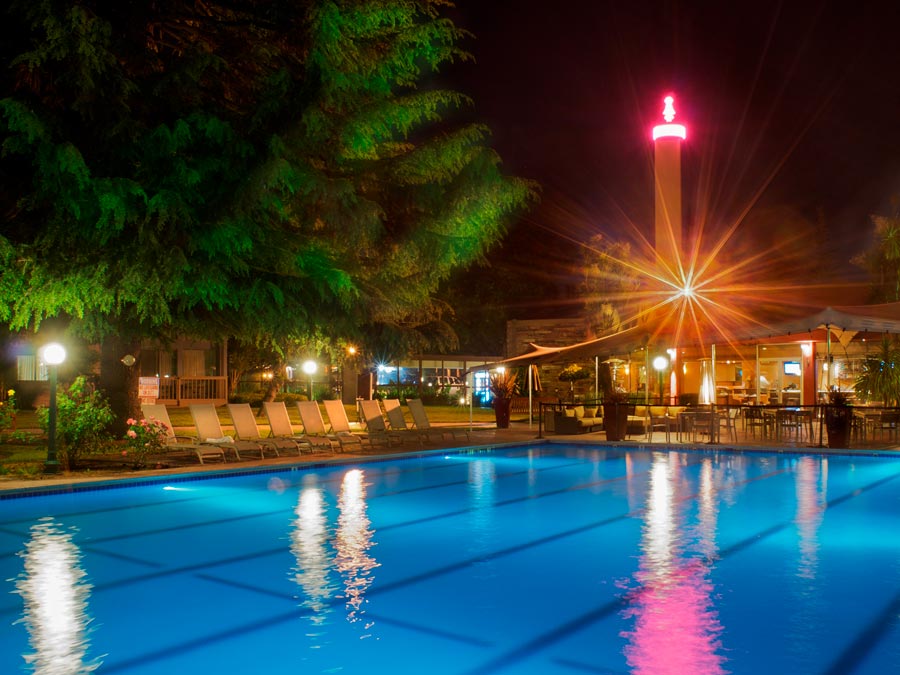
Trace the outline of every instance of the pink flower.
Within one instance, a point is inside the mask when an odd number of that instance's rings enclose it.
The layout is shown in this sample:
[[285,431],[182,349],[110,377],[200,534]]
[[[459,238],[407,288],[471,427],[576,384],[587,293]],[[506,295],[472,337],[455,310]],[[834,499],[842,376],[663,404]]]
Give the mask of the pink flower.
[[123,457],[127,456],[128,452],[127,450],[123,450],[121,453]]
[[127,436],[130,438],[136,438],[137,434],[135,430],[131,429],[130,428],[127,432]]
[[135,419],[134,418],[130,418],[125,422],[129,425],[133,425],[137,423]]

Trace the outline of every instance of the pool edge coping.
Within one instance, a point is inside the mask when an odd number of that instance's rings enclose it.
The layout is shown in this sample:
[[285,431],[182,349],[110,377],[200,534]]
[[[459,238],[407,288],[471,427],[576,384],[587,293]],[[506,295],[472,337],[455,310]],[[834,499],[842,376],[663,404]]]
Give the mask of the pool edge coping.
[[527,441],[519,440],[458,447],[366,456],[324,458],[312,461],[281,463],[268,466],[237,467],[133,477],[87,479],[48,486],[34,486],[0,489],[0,502],[15,499],[87,492],[168,483],[199,481],[238,476],[311,470],[360,464],[372,464],[395,460],[408,460],[438,455],[471,454],[505,448],[531,445],[544,446],[563,445],[587,447],[601,446],[618,449],[671,452],[727,452],[745,454],[809,454],[848,457],[900,457],[900,450],[873,450],[833,449],[826,447],[757,446],[721,444],[698,444],[684,445],[632,442],[612,442],[600,439],[572,439],[537,438]]
[[198,481],[247,475],[301,471],[361,464],[379,463],[384,461],[415,459],[434,455],[469,454],[477,452],[489,452],[499,448],[548,444],[548,439],[534,439],[530,441],[507,441],[478,445],[413,451],[399,453],[326,458],[296,462],[287,462],[264,466],[218,468],[200,471],[192,470],[184,472],[115,478],[106,477],[94,479],[84,479],[73,482],[0,489],[0,502],[15,499],[87,492],[168,483]]

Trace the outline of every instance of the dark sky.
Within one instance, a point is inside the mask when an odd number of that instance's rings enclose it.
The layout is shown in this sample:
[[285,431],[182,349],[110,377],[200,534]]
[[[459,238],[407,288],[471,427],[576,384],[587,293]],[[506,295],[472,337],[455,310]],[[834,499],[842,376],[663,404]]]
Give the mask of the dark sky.
[[477,36],[466,44],[477,62],[453,68],[456,87],[475,98],[475,116],[489,124],[508,173],[536,179],[543,185],[542,205],[514,229],[505,246],[533,246],[543,237],[583,239],[597,231],[630,237],[629,221],[649,235],[653,216],[651,127],[661,121],[662,96],[671,92],[676,96],[677,121],[689,127],[683,152],[685,205],[694,228],[701,219],[709,232],[721,231],[751,206],[734,239],[776,241],[785,234],[765,216],[776,207],[789,207],[814,224],[807,238],[789,245],[800,248],[815,240],[829,260],[820,269],[840,275],[852,269],[848,259],[866,245],[872,232],[869,214],[889,212],[891,197],[900,193],[900,2],[704,2],[458,0],[454,20]]

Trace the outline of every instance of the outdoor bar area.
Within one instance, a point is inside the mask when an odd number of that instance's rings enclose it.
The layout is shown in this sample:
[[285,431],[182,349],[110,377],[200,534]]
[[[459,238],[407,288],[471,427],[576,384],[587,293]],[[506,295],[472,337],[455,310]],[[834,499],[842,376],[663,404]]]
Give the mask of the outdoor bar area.
[[[585,363],[595,376],[585,379],[569,398],[553,403],[541,402],[535,414],[540,434],[609,433],[603,409],[611,394],[629,408],[624,439],[654,442],[753,442],[827,446],[826,412],[839,400],[852,414],[844,446],[894,445],[900,442],[900,412],[876,391],[856,391],[856,384],[866,365],[879,362],[884,341],[900,333],[900,303],[882,305],[823,309],[805,317],[748,331],[726,342],[672,346],[671,335],[654,335],[650,326],[634,327],[593,340],[558,348],[534,346],[530,352],[495,363],[494,367],[539,367],[553,363]],[[611,382],[603,387],[600,370],[608,368]]]

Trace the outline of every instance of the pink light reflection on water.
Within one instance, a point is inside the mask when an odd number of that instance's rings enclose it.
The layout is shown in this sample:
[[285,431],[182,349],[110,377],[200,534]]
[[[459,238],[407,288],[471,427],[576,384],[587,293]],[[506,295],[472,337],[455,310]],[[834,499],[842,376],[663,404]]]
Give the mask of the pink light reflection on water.
[[[636,675],[723,675],[725,658],[720,653],[722,628],[713,601],[714,588],[709,578],[708,556],[715,552],[716,482],[708,459],[701,468],[699,495],[682,494],[686,484],[680,459],[676,454],[657,453],[653,460],[646,503],[639,569],[634,578],[636,585],[627,595],[629,603],[622,613],[623,618],[634,621],[632,629],[619,634],[628,641],[623,651],[628,665]],[[698,551],[689,556],[685,553],[688,543],[685,534],[688,528],[683,512],[686,497],[700,500],[700,514]]]
[[[707,577],[707,567],[701,560],[683,562],[672,570],[665,579],[651,580],[631,596],[632,604],[622,613],[625,618],[634,619],[634,629],[620,634],[629,641],[624,650],[627,663],[635,675],[681,675],[688,673],[695,675],[721,675],[727,672],[724,668],[725,658],[720,654],[722,629],[711,598],[714,589]],[[640,583],[646,575],[640,573],[636,577]]]

